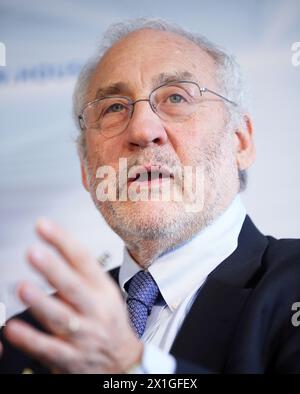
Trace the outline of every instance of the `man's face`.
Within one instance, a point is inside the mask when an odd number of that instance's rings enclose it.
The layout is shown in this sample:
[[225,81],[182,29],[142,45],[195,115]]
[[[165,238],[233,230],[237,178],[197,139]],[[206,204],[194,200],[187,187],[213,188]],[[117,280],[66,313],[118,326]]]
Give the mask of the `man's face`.
[[[227,130],[228,115],[224,102],[215,96],[208,96],[196,113],[188,119],[182,122],[162,121],[152,110],[148,101],[142,101],[135,104],[133,115],[124,132],[109,139],[94,130],[86,130],[86,145],[89,179],[84,181],[91,194],[96,205],[108,223],[124,240],[150,238],[172,238],[175,244],[188,238],[206,225],[224,210],[238,190],[238,171],[235,154],[236,146],[233,131]],[[145,29],[130,34],[118,42],[104,55],[91,79],[86,102],[96,99],[98,90],[120,84],[117,95],[130,97],[133,101],[143,98],[148,98],[150,92],[162,82],[166,76],[175,78],[180,74],[191,74],[190,80],[196,81],[199,85],[220,93],[221,88],[217,81],[217,68],[213,59],[195,44],[175,34]],[[204,186],[199,192],[203,195],[203,205],[198,212],[187,212],[184,201],[114,201],[99,202],[96,195],[96,188],[99,182],[95,175],[99,166],[110,165],[118,172],[120,158],[128,158],[128,168],[132,165],[158,165],[169,168],[189,166],[198,167],[203,174]],[[151,183],[144,187],[155,187]],[[175,189],[181,185],[174,184]]]

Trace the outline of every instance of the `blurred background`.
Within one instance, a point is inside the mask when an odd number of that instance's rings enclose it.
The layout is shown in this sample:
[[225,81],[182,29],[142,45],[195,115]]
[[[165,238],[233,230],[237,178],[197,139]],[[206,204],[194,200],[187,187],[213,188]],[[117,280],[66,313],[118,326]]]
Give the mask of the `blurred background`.
[[184,0],[160,1],[122,0],[116,1],[76,0],[26,1],[0,0],[0,41],[6,45],[6,67],[0,65],[0,302],[6,302],[8,316],[22,308],[15,297],[15,284],[22,278],[31,278],[40,283],[40,279],[32,273],[26,263],[25,254],[26,248],[37,241],[34,231],[34,223],[39,216],[49,216],[69,230],[109,267],[120,264],[122,259],[122,242],[106,225],[81,184],[79,163],[74,142],[76,132],[71,113],[71,97],[76,77],[82,65],[95,51],[101,35],[110,23],[133,17],[163,17],[204,35],[235,55],[242,66],[252,97],[252,111],[257,149],[257,159],[249,174],[249,184],[243,198],[248,211],[261,231],[279,237],[299,237],[300,190],[298,173],[300,166],[299,148],[300,144],[300,67],[292,64],[292,44],[300,41],[300,0]]

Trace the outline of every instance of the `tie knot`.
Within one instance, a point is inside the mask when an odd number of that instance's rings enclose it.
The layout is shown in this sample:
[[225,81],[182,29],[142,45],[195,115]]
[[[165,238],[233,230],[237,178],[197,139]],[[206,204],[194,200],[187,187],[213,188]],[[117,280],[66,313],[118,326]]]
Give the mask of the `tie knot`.
[[148,271],[140,271],[130,280],[128,290],[128,297],[127,301],[134,300],[139,302],[146,306],[148,314],[149,315],[154,304],[159,294],[159,290],[157,285],[155,281],[151,275]]

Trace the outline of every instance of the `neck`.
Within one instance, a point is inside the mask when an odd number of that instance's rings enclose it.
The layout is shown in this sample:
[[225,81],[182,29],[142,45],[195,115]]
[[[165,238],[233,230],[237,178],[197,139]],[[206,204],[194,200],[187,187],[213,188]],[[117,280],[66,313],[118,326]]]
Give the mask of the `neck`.
[[159,239],[139,239],[139,243],[133,240],[127,240],[126,245],[128,251],[132,257],[142,269],[146,269],[159,257],[184,243],[195,235],[187,232],[183,237],[182,233],[179,239],[179,236],[178,239],[173,236],[167,237],[169,236]]
[[141,241],[138,245],[133,242],[132,245],[130,242],[126,244],[128,251],[132,257],[142,269],[147,269],[164,251],[162,247],[158,248],[157,241]]

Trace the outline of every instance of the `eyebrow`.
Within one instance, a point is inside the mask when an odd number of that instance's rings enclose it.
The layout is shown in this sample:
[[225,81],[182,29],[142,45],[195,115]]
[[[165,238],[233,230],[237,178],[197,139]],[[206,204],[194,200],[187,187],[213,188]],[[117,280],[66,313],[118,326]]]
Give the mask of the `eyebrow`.
[[[157,75],[152,78],[152,86],[154,90],[157,87],[166,83],[185,80],[194,80],[197,78],[193,74],[188,71],[177,71],[169,73],[164,72]],[[105,87],[100,87],[97,91],[96,95],[96,99],[112,95],[127,95],[130,91],[129,87],[126,83],[122,82],[116,82],[116,83],[109,85]]]
[[128,85],[122,82],[119,82],[115,83],[106,87],[100,87],[97,91],[96,95],[96,99],[99,98],[105,97],[105,96],[121,94],[128,91]]

